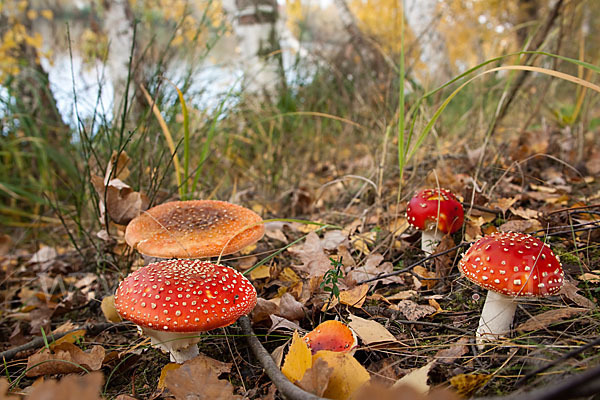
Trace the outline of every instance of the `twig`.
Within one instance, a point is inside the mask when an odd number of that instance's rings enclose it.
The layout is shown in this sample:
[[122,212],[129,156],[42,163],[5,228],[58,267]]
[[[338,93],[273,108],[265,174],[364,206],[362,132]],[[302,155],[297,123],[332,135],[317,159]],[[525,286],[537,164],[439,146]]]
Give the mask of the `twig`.
[[600,364],[582,373],[571,376],[557,384],[547,387],[525,392],[525,391],[501,397],[492,397],[476,398],[479,400],[562,400],[585,397],[600,393]]
[[85,326],[65,332],[56,334],[48,334],[44,340],[44,337],[37,337],[29,342],[24,344],[7,350],[0,353],[0,360],[9,361],[13,359],[18,353],[44,346],[45,344],[45,340],[50,343],[59,339],[69,334],[80,330],[85,329],[88,334],[97,334],[107,329],[119,326],[118,324],[107,322],[102,323],[92,324],[86,324]]
[[424,321],[420,321],[406,320],[397,318],[397,316],[401,314],[401,312],[397,310],[393,310],[386,308],[382,308],[378,306],[366,306],[362,308],[367,314],[374,315],[378,314],[390,319],[395,322],[403,324],[414,325],[421,325],[435,327],[450,330],[469,335],[473,335],[473,331],[440,323]]
[[542,373],[551,368],[566,360],[575,356],[596,345],[600,345],[600,337],[579,347],[569,352],[547,364],[533,371],[528,373],[523,377],[518,380],[515,384],[515,386],[519,386],[526,382],[530,378]]
[[295,385],[285,377],[270,355],[257,338],[252,329],[250,321],[247,316],[243,316],[238,321],[247,340],[250,347],[267,374],[279,391],[286,399],[293,400],[327,400],[323,398],[307,392]]

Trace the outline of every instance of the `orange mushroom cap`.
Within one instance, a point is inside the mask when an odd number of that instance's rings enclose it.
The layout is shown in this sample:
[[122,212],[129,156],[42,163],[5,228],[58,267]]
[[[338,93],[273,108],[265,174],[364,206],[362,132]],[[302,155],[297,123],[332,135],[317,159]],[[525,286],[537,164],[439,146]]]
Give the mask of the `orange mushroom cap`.
[[227,326],[233,323],[240,317],[249,313],[256,306],[257,296],[255,288],[241,273],[229,267],[200,260],[176,259],[152,263],[131,274],[120,283],[115,295],[115,306],[118,313],[124,318],[133,322],[140,327],[169,332],[201,332]]
[[312,355],[321,350],[326,350],[340,352],[351,352],[357,347],[358,343],[357,338],[352,329],[342,322],[335,320],[329,320],[318,325],[315,329],[304,336],[304,340],[311,351]]
[[161,204],[148,210],[131,221],[126,228],[125,239],[128,244],[144,255],[165,258],[194,258],[211,257],[233,253],[261,239],[264,234],[264,227],[261,223],[262,219],[258,214],[241,206],[222,201],[206,200],[196,200],[192,201],[178,201]]
[[463,256],[459,264],[459,269],[468,279],[482,287],[509,296],[525,296],[538,297],[556,294],[562,286],[564,281],[562,265],[549,246],[538,239],[526,234],[511,232],[501,232],[485,236],[474,242]]

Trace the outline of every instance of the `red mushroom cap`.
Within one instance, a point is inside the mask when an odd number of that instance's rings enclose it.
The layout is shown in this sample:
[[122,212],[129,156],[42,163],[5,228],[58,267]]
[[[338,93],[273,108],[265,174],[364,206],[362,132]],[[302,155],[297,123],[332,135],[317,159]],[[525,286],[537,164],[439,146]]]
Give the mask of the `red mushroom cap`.
[[264,227],[261,223],[262,219],[258,214],[244,207],[223,201],[205,200],[168,202],[149,209],[131,221],[126,228],[125,239],[130,246],[135,248],[144,255],[165,258],[197,258],[231,254],[259,240],[264,235]]
[[232,268],[204,261],[180,259],[152,263],[131,274],[120,283],[115,295],[115,306],[119,314],[125,319],[129,320],[142,327],[158,330],[181,332],[197,332],[206,331],[230,325],[240,317],[249,313],[256,306],[257,296],[255,288],[242,274]]
[[424,189],[416,194],[409,202],[407,208],[407,219],[410,225],[422,230],[432,229],[437,221],[437,229],[444,233],[453,233],[460,229],[464,221],[464,211],[462,205],[450,191],[445,189]]
[[358,344],[356,336],[351,328],[339,321],[335,320],[329,320],[318,325],[315,329],[304,336],[304,340],[310,349],[313,356],[317,351],[326,350],[338,352],[351,352]]
[[536,238],[526,234],[511,232],[503,232],[489,235],[479,239],[473,244],[463,256],[459,264],[460,270],[468,279],[482,287],[509,296],[531,296],[538,297],[552,295],[559,291],[563,283],[563,270],[560,262],[548,245]]

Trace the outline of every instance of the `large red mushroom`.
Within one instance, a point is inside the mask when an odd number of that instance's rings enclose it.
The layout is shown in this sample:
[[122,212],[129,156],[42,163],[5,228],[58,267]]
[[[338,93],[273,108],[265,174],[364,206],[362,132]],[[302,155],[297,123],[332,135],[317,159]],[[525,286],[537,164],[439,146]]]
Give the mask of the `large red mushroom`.
[[462,227],[464,220],[464,211],[462,205],[457,199],[451,191],[441,188],[439,189],[425,189],[417,193],[408,203],[406,214],[408,223],[412,226],[422,231],[421,247],[424,252],[428,254],[432,254],[442,238],[444,234],[453,233]]
[[541,297],[557,294],[561,288],[564,280],[562,265],[549,246],[538,239],[526,234],[510,232],[502,232],[485,236],[474,243],[463,256],[459,264],[459,269],[470,280],[488,291],[477,331],[477,342],[481,344],[507,334],[510,330],[517,304],[517,299],[521,297]]
[[240,317],[249,313],[256,306],[257,298],[255,287],[240,273],[229,267],[204,261],[182,259],[155,262],[134,272],[121,282],[115,294],[115,306],[120,316],[135,323],[151,340],[152,345],[170,353],[172,361],[181,363],[198,355],[198,349],[196,345],[200,340],[199,333],[230,325]]

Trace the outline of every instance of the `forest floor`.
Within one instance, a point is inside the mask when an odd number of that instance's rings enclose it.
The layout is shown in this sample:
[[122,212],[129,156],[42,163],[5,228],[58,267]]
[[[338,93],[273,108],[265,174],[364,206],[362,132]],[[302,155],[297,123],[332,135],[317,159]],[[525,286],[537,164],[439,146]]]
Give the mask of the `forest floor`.
[[[418,390],[443,387],[461,397],[499,396],[547,386],[600,365],[597,339],[600,335],[600,320],[597,306],[600,295],[600,155],[596,150],[580,165],[571,166],[561,161],[560,146],[553,146],[549,133],[535,132],[480,164],[478,151],[422,162],[409,171],[411,184],[398,197],[396,180],[377,192],[367,180],[358,180],[359,189],[350,194],[343,168],[334,174],[329,165],[315,165],[310,177],[323,185],[317,190],[300,188],[284,201],[265,204],[253,199],[244,204],[268,219],[292,216],[327,226],[284,221],[267,222],[264,239],[235,255],[224,257],[221,262],[245,272],[276,251],[284,250],[247,274],[261,299],[250,317],[255,334],[277,362],[282,362],[294,330],[304,335],[324,320],[335,319],[350,323],[361,339],[354,357],[369,372],[371,381],[387,387],[407,375]],[[203,335],[199,346],[203,359],[192,364],[193,379],[169,362],[169,357],[140,337],[135,326],[129,322],[110,323],[111,305],[101,300],[112,294],[126,273],[143,265],[143,259],[123,243],[123,226],[116,226],[110,240],[102,241],[98,248],[73,248],[59,225],[49,222],[45,227],[49,236],[65,238],[63,245],[43,245],[4,235],[0,244],[0,349],[4,358],[0,398],[15,398],[33,392],[32,398],[98,398],[140,399],[167,398],[282,398],[249,347],[238,323]],[[479,350],[474,344],[474,336],[486,292],[462,277],[456,265],[472,241],[496,231],[526,232],[545,241],[562,260],[566,282],[559,295],[519,302],[512,333]],[[406,200],[416,189],[439,186],[450,189],[462,199],[466,216],[463,229],[444,239],[433,256],[426,258],[420,248],[420,233],[409,226],[405,218]],[[445,392],[434,398],[454,398]],[[128,270],[122,270],[123,260],[127,260]],[[339,298],[330,293],[339,289]]]

